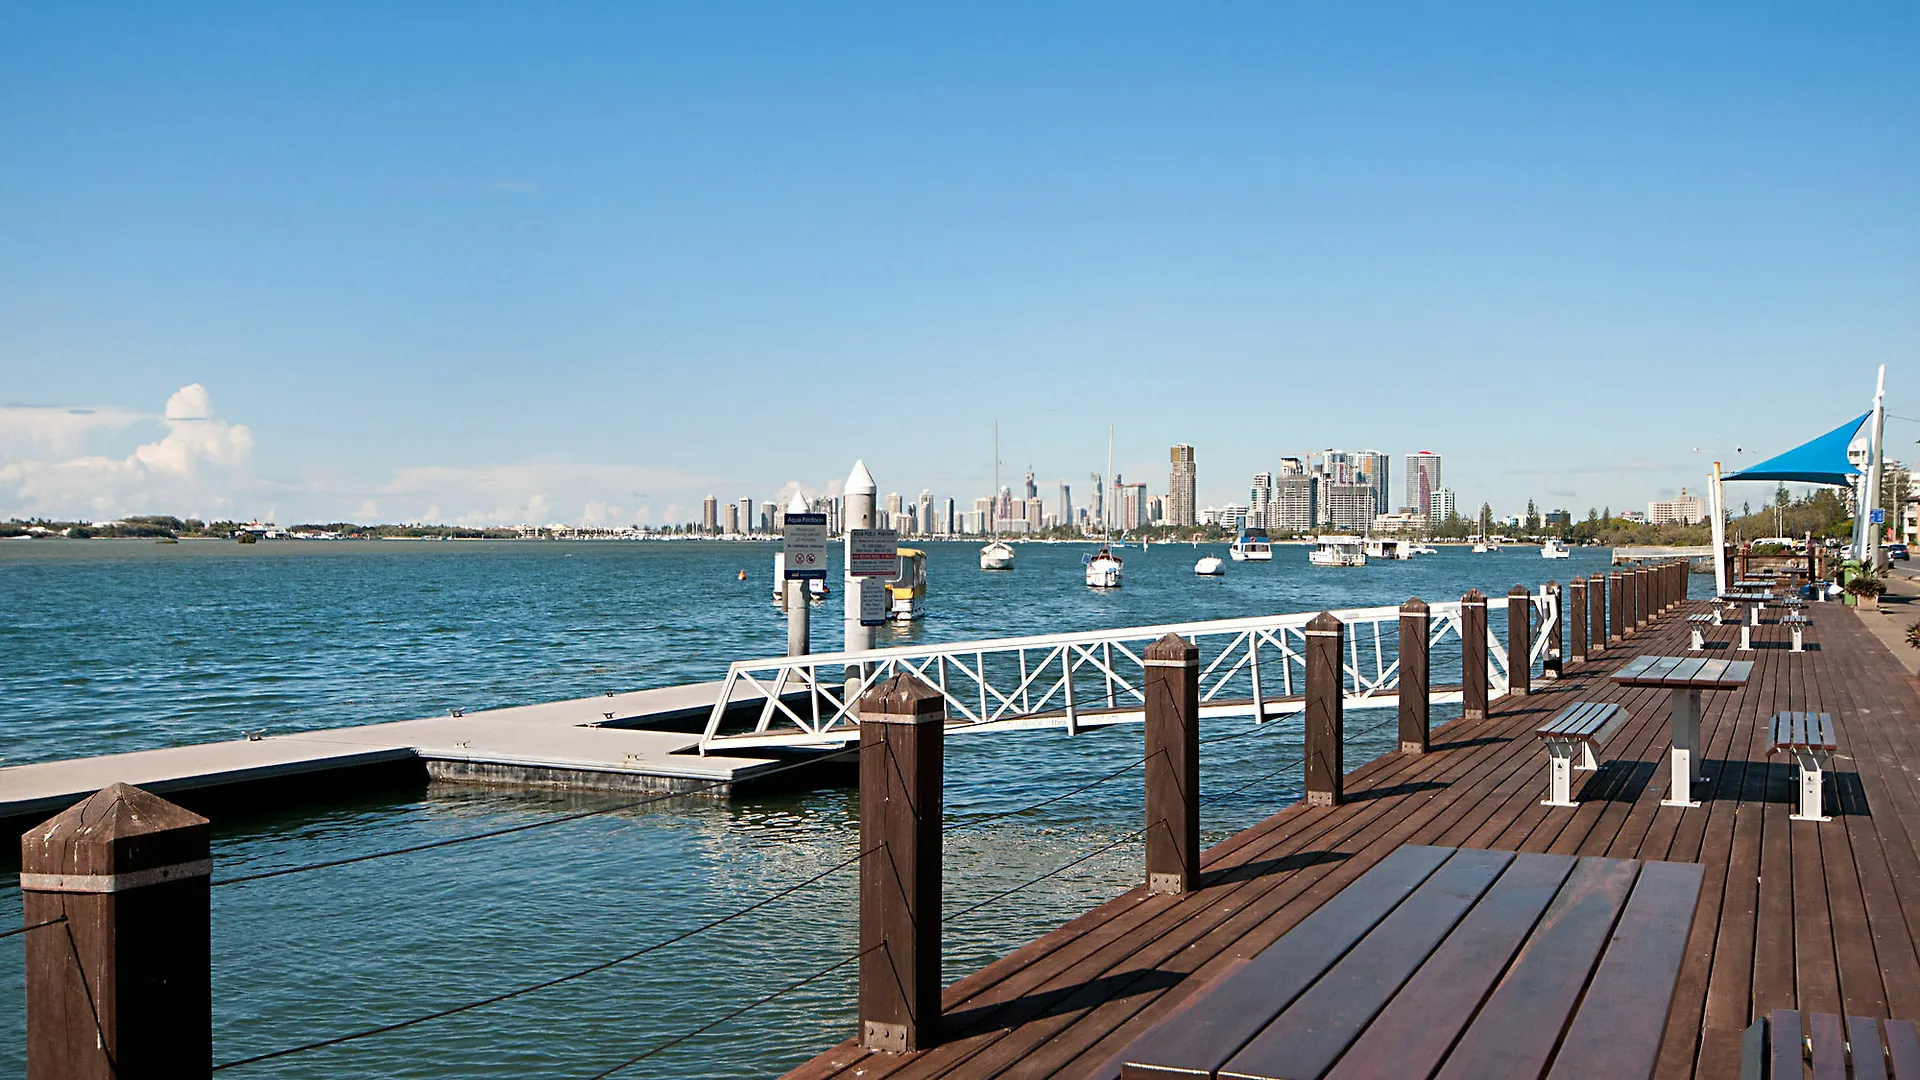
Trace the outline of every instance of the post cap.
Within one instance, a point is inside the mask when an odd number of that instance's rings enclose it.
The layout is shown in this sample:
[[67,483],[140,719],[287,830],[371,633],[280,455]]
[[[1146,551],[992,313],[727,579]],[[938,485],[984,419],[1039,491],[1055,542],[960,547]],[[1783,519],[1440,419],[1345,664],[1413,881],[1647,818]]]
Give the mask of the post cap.
[[1145,651],[1144,658],[1150,664],[1173,665],[1198,667],[1199,650],[1196,645],[1177,634],[1171,632],[1152,642]]
[[1414,596],[1401,605],[1400,611],[1402,615],[1419,615],[1424,616],[1430,614],[1430,606],[1421,598]]
[[1340,632],[1345,627],[1343,623],[1329,612],[1324,611],[1313,617],[1307,624],[1305,628],[1308,634],[1320,635]]
[[116,875],[207,859],[209,852],[209,820],[130,784],[114,783],[22,835],[22,873],[66,875]]
[[876,686],[861,699],[861,722],[922,723],[943,721],[944,700],[939,691],[913,674],[901,673]]
[[1484,593],[1476,588],[1470,588],[1468,592],[1463,595],[1461,603],[1466,604],[1473,604],[1484,605],[1487,598]]
[[872,475],[865,465],[864,460],[860,459],[856,461],[846,483],[845,493],[849,495],[864,494],[873,494],[877,492],[877,485]]
[[1515,585],[1509,591],[1508,598],[1531,598],[1531,591],[1523,585]]

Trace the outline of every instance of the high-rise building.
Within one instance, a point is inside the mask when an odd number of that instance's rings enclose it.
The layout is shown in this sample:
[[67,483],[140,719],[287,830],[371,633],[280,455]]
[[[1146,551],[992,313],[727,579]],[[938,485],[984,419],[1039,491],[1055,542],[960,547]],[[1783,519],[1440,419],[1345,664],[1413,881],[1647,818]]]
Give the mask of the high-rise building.
[[943,535],[951,536],[956,534],[958,525],[956,512],[957,508],[955,499],[951,497],[946,497],[940,509],[937,531]]
[[755,524],[754,512],[755,506],[752,497],[742,497],[737,504],[737,531],[750,533],[754,530]]
[[1247,527],[1249,508],[1243,505],[1235,504],[1228,504],[1217,511],[1218,516],[1217,523],[1222,529],[1235,532]]
[[1125,529],[1138,529],[1147,524],[1147,499],[1145,483],[1117,483],[1119,494],[1117,504],[1123,515],[1121,520],[1116,524]]
[[1106,503],[1104,483],[1102,475],[1098,473],[1090,473],[1091,481],[1092,501],[1089,520],[1090,524],[1099,524],[1106,520]]
[[1023,505],[1024,517],[1028,532],[1041,532],[1045,526],[1044,502],[1035,494],[1025,499]]
[[903,496],[897,492],[888,494],[884,501],[884,512],[889,515],[901,513],[905,509]]
[[1283,457],[1280,462],[1279,476],[1290,477],[1307,475],[1308,471],[1307,465],[1300,457]]
[[1249,513],[1245,527],[1254,528],[1270,528],[1270,514],[1273,498],[1273,486],[1271,473],[1257,472],[1253,476],[1249,502]]
[[703,499],[702,508],[702,530],[708,533],[715,533],[719,528],[718,504],[716,496],[710,494]]
[[1166,522],[1167,510],[1167,497],[1160,495],[1148,495],[1147,500],[1147,524],[1152,525],[1162,524]]
[[1110,479],[1107,501],[1108,517],[1109,525],[1126,529],[1123,496],[1124,481],[1121,475],[1116,472]]
[[1319,479],[1302,471],[1290,474],[1283,473],[1276,485],[1275,502],[1270,514],[1273,520],[1269,527],[1280,532],[1304,533],[1311,531],[1318,523],[1317,487]]
[[1075,519],[1070,486],[1063,481],[1059,486],[1059,496],[1058,515],[1060,523],[1064,525],[1070,525]]
[[1370,484],[1374,491],[1374,504],[1378,512],[1385,513],[1390,506],[1390,460],[1387,455],[1373,450],[1365,450],[1356,455],[1358,468],[1356,480]]
[[728,503],[723,509],[722,531],[726,534],[736,534],[740,533],[739,522],[739,506],[734,503]]
[[1197,475],[1194,448],[1186,444],[1179,444],[1170,448],[1171,468],[1166,516],[1167,523],[1174,526],[1190,526],[1197,523],[1195,502],[1197,481]]
[[1456,494],[1451,489],[1435,488],[1430,497],[1428,514],[1430,521],[1436,524],[1458,513]]
[[1003,527],[998,522],[1014,520],[1015,516],[1013,495],[1010,487],[1003,485],[996,495],[996,504],[994,508],[995,522],[994,528],[997,530]]
[[1030,500],[1038,497],[1037,486],[1034,473],[1030,468],[1025,474],[1024,482],[1025,486],[1025,493],[1024,498]]
[[931,535],[938,531],[935,527],[934,499],[930,490],[923,489],[919,497],[918,522],[920,534]]
[[1362,482],[1333,482],[1323,481],[1320,485],[1320,524],[1340,531],[1365,531],[1375,518],[1373,485]]
[[1648,502],[1647,523],[1655,525],[1674,523],[1691,525],[1707,520],[1708,514],[1705,501],[1699,497],[1690,495],[1684,487],[1675,499]]
[[1313,468],[1324,478],[1336,483],[1351,483],[1355,481],[1358,470],[1355,456],[1342,450],[1328,449],[1319,454]]
[[1441,488],[1441,455],[1423,450],[1406,456],[1405,495],[1407,508],[1417,513],[1430,511],[1433,494]]

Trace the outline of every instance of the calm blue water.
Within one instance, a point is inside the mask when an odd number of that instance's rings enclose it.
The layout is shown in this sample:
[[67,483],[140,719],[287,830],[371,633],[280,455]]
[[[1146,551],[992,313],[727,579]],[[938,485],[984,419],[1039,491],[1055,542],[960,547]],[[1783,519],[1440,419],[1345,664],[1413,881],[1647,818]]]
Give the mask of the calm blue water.
[[[8,765],[236,737],[244,729],[292,732],[720,678],[730,660],[784,652],[784,616],[769,602],[773,545],[706,543],[184,543],[0,542],[0,759]],[[216,1060],[225,1061],[448,1007],[578,969],[683,931],[816,874],[857,851],[855,792],[828,787],[725,801],[688,799],[442,850],[214,890]],[[230,1070],[232,1077],[587,1077],[816,971],[855,951],[855,878],[848,870],[742,919],[617,968],[509,1002],[350,1044]],[[1225,580],[1194,577],[1193,560],[1224,547],[1128,549],[1126,588],[1096,593],[1080,584],[1081,545],[1022,545],[1014,573],[979,572],[973,544],[929,545],[930,615],[919,624],[881,630],[879,645],[1089,629],[1457,597],[1472,586],[1490,593],[1601,570],[1605,552],[1577,550],[1569,562],[1544,562],[1532,547],[1476,556],[1462,550],[1352,570],[1313,570],[1301,548],[1278,548],[1273,565],[1231,564]],[[320,860],[517,823],[618,800],[437,786],[427,793],[216,824],[216,876]],[[1139,828],[1141,793],[1137,771],[1036,812],[947,837],[946,901],[953,912],[1119,839]],[[955,816],[1020,807],[1111,772],[1140,755],[1137,725],[1075,737],[1047,731],[949,741],[947,811]],[[633,1076],[773,1076],[851,1033],[854,1002],[851,966],[619,1074]],[[1132,840],[948,926],[944,967],[953,980],[1136,883],[1140,846]],[[1229,836],[1299,797],[1298,769],[1224,796],[1299,755],[1298,723],[1281,722],[1203,750],[1208,838]],[[0,940],[0,1075],[22,1070],[21,947]],[[1350,713],[1350,734],[1349,769],[1392,745],[1390,712]],[[838,647],[838,597],[814,609],[814,648]],[[0,925],[19,925],[19,893],[0,893]],[[1220,722],[1207,738],[1245,731],[1245,722]]]

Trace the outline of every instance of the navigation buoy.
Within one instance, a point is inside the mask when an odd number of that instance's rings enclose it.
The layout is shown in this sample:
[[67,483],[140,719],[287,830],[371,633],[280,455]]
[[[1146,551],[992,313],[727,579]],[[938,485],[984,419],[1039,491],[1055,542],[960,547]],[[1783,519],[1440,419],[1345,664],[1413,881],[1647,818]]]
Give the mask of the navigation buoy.
[[747,572],[741,569],[738,573],[738,580],[743,581],[747,580]]

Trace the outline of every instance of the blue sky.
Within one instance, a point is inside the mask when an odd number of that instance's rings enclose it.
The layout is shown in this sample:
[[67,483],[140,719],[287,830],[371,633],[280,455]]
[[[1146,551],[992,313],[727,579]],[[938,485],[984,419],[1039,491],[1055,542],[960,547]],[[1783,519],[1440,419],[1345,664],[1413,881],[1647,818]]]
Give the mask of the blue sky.
[[[1116,469],[1164,491],[1169,443],[1197,446],[1202,504],[1242,497],[1250,472],[1325,446],[1388,451],[1397,499],[1404,453],[1435,449],[1463,505],[1639,505],[1704,474],[1692,447],[1782,449],[1865,409],[1882,362],[1893,413],[1910,415],[1920,306],[1920,6],[1314,5],[265,5],[11,5],[0,10],[0,513],[97,516],[146,511],[393,520],[685,521],[703,495],[768,497],[792,482],[819,491],[864,456],[884,491],[986,494],[997,418],[1006,470],[1085,486],[1117,428]],[[1893,452],[1920,437],[1920,424],[1893,421]]]

